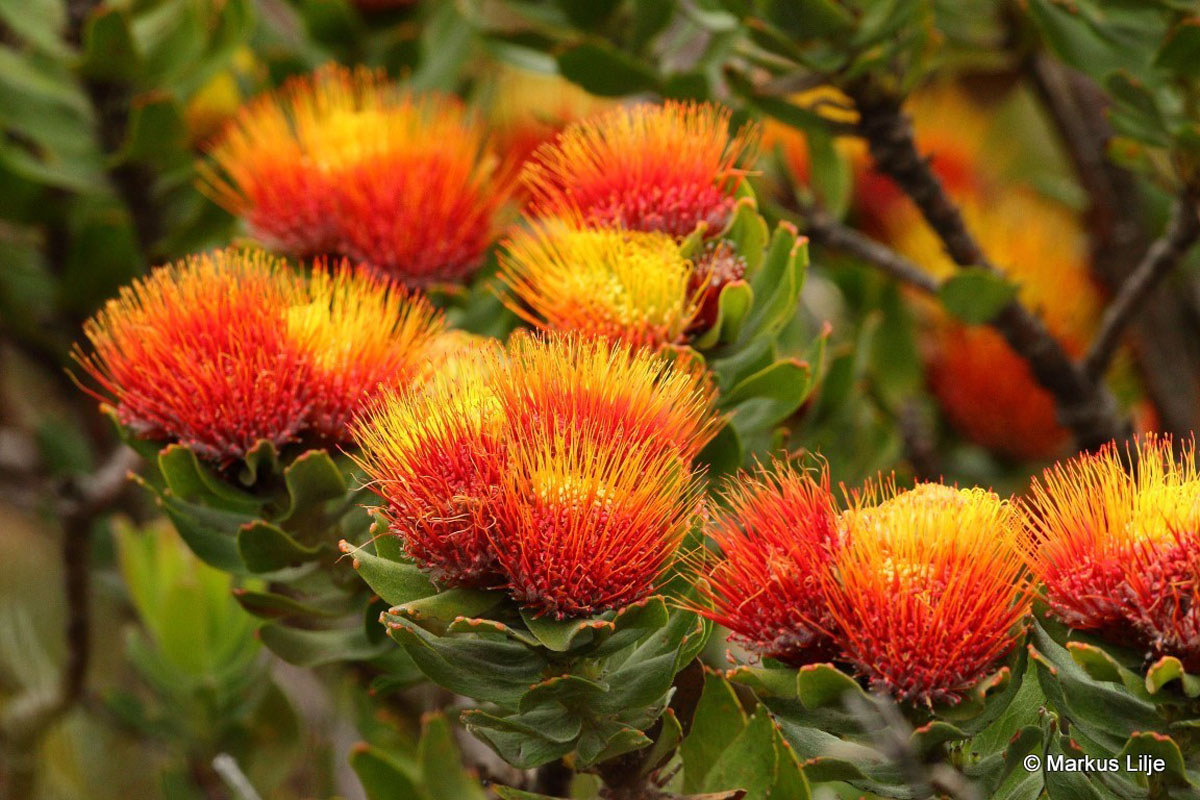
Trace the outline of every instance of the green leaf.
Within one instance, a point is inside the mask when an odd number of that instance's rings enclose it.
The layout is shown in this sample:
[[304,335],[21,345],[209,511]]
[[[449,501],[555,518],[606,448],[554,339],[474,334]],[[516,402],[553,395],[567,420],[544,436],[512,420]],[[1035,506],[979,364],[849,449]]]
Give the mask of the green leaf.
[[767,800],[775,783],[778,770],[778,755],[774,743],[775,729],[770,716],[764,707],[760,707],[746,726],[717,757],[705,777],[703,789],[710,792],[745,789],[747,800]]
[[493,784],[491,788],[495,791],[500,800],[558,800],[550,796],[524,791],[501,785]]
[[692,794],[702,790],[706,784],[705,778],[718,758],[741,733],[747,725],[746,716],[736,695],[729,683],[718,673],[706,670],[701,696],[695,711],[690,732],[679,748],[684,768],[683,792]]
[[412,778],[402,766],[392,760],[380,749],[360,742],[351,749],[350,764],[362,785],[368,800],[429,800],[418,789]]
[[777,773],[775,782],[769,794],[770,800],[808,800],[811,796],[810,787],[795,753],[777,728],[774,733],[774,740],[777,757]]
[[425,574],[414,563],[388,559],[370,553],[367,548],[355,548],[344,540],[339,544],[342,552],[352,555],[354,568],[376,595],[393,607],[436,594],[436,589]]
[[844,695],[848,693],[863,695],[863,689],[853,679],[830,664],[814,664],[801,667],[797,673],[798,698],[807,708],[817,709],[836,704],[840,706]]
[[613,97],[653,90],[658,86],[658,78],[654,70],[644,63],[614,48],[606,42],[597,40],[583,43],[569,49],[559,55],[557,61],[560,73],[565,77],[593,94]]
[[592,29],[605,23],[612,15],[620,3],[620,0],[589,0],[589,2],[578,2],[578,0],[555,0],[556,4],[573,25],[582,30]]
[[429,800],[486,800],[486,796],[478,781],[462,767],[462,758],[449,723],[442,713],[431,713],[422,719],[423,728],[418,747],[418,758]]
[[731,682],[748,686],[759,696],[797,698],[797,679],[795,670],[788,668],[771,667],[767,666],[757,667],[741,665],[726,673]]
[[1002,275],[986,268],[964,268],[943,283],[937,292],[947,311],[967,324],[982,324],[988,322],[1016,298],[1018,288]]
[[94,80],[105,81],[131,81],[138,78],[142,69],[142,61],[131,31],[129,13],[124,9],[101,5],[89,18],[84,28],[82,57],[79,67],[81,74]]
[[793,317],[808,262],[807,240],[798,238],[795,228],[786,223],[780,223],[773,234],[762,269],[750,280],[756,302],[743,330],[742,339],[748,339],[774,335]]
[[556,620],[552,616],[544,614],[539,616],[527,609],[522,608],[520,614],[527,628],[542,645],[555,652],[564,652],[575,647],[583,636],[596,629],[596,622],[588,619],[572,619]]
[[514,709],[531,686],[542,680],[542,670],[547,663],[524,645],[510,640],[491,640],[471,635],[453,635],[438,637],[406,618],[386,614],[385,618],[391,637],[402,645],[422,672],[439,685],[456,693],[482,701],[493,702],[503,707]]
[[278,619],[316,617],[334,618],[349,612],[350,609],[325,606],[319,607],[307,604],[294,598],[272,592],[262,592],[241,588],[233,589],[234,596],[244,609],[256,616],[269,619]]
[[[157,464],[169,490],[175,495],[188,502],[214,506],[218,509],[253,514],[261,512],[263,504],[259,499],[230,485],[212,472],[207,465],[201,463],[195,453],[183,445],[173,444],[160,451],[157,460]],[[231,535],[237,530],[233,528]]]
[[708,466],[707,473],[711,480],[721,476],[733,474],[742,466],[744,456],[739,435],[732,424],[725,424],[719,430],[714,438],[703,448],[698,457],[698,461]]
[[403,617],[434,633],[442,634],[451,623],[460,618],[470,618],[478,616],[493,608],[503,601],[505,597],[503,592],[453,588],[397,605],[390,611],[391,615]]
[[807,397],[812,386],[812,373],[810,365],[796,359],[786,359],[777,362],[747,378],[732,389],[722,400],[722,406],[734,409],[732,421],[740,432],[762,430],[782,421],[798,409]]
[[1147,756],[1152,759],[1158,758],[1165,762],[1165,769],[1162,773],[1170,784],[1184,786],[1191,786],[1184,758],[1177,742],[1168,735],[1150,732],[1139,732],[1130,737],[1125,746],[1117,756],[1122,764],[1126,764],[1128,759],[1137,762],[1139,756]]
[[1170,70],[1182,75],[1192,77],[1200,76],[1200,17],[1190,17],[1179,22],[1169,33],[1155,57],[1154,64],[1158,68]]
[[181,500],[168,490],[159,496],[158,503],[188,546],[201,560],[224,571],[234,574],[244,574],[246,570],[238,550],[236,532],[244,524],[253,521],[253,517],[241,513],[218,510]]
[[291,502],[288,510],[281,521],[304,520],[307,516],[317,514],[324,505],[331,501],[344,501],[348,490],[345,476],[325,450],[310,450],[295,459],[284,471],[285,482]]
[[675,752],[683,737],[682,729],[674,709],[668,707],[661,718],[661,728],[651,748],[646,754],[639,772],[643,775],[648,775],[668,762]]
[[249,570],[256,573],[269,573],[300,566],[319,559],[323,548],[303,545],[282,529],[263,520],[256,520],[242,527],[237,534],[237,549],[242,561]]
[[137,96],[132,100],[126,138],[119,152],[115,156],[116,163],[137,162],[149,164],[159,169],[165,170],[188,163],[191,158],[187,145],[189,135],[182,106],[174,97],[162,92],[154,92]]
[[754,299],[753,291],[748,283],[743,280],[734,280],[724,285],[718,297],[717,315],[711,328],[694,341],[694,346],[701,351],[721,342],[727,343],[737,340],[747,314],[753,305]]
[[297,666],[309,668],[340,662],[367,661],[389,652],[393,646],[385,640],[376,644],[369,641],[362,627],[315,630],[303,630],[276,624],[267,624],[260,629],[259,634],[262,641],[270,650],[284,660]]
[[850,12],[832,0],[769,0],[766,4],[766,16],[780,29],[800,41],[844,35],[854,28],[855,22]]
[[1178,658],[1171,656],[1162,658],[1149,667],[1145,679],[1146,690],[1152,694],[1158,694],[1170,681],[1178,680],[1185,695],[1191,698],[1200,697],[1200,677],[1189,674],[1185,671],[1181,662]]

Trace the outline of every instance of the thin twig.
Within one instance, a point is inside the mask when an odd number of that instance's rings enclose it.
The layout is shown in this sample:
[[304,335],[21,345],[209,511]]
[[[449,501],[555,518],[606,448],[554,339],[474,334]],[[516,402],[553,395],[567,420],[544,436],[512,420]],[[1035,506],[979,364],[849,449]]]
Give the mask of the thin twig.
[[[959,210],[916,147],[911,123],[900,107],[900,98],[865,79],[845,87],[860,113],[859,134],[866,140],[876,168],[893,179],[916,204],[954,262],[960,266],[972,266],[999,272],[966,227]],[[1086,373],[1080,364],[1076,364],[1039,319],[1015,299],[988,322],[1028,364],[1037,382],[1055,396],[1061,422],[1073,431],[1078,447],[1093,451],[1108,441],[1126,436],[1131,431],[1127,420],[1120,419],[1114,399],[1104,386]]]
[[839,222],[818,206],[803,206],[799,210],[805,221],[804,231],[814,243],[850,254],[874,266],[883,272],[907,285],[929,294],[936,294],[938,290],[938,281],[919,266],[891,248]]
[[1177,200],[1166,230],[1161,237],[1152,244],[1104,312],[1098,332],[1084,362],[1085,369],[1092,378],[1099,379],[1107,369],[1120,343],[1124,330],[1151,291],[1176,267],[1200,236],[1200,217],[1197,210],[1197,200],[1185,192]]
[[139,458],[135,452],[122,444],[90,478],[60,487],[58,506],[63,531],[62,542],[63,586],[67,609],[65,632],[67,656],[58,684],[52,692],[20,697],[13,701],[0,726],[6,764],[6,797],[29,797],[34,787],[36,746],[44,734],[83,697],[91,654],[90,535],[95,518],[116,503],[126,485],[129,473],[138,466]]
[[[1140,262],[1150,244],[1136,177],[1106,156],[1114,133],[1107,112],[1111,101],[1093,80],[1041,51],[1024,56],[1023,69],[1058,132],[1061,143],[1088,198],[1086,220],[1090,243],[1090,271],[1115,294]],[[1200,305],[1189,292],[1167,292],[1161,283],[1141,301],[1129,327],[1137,364],[1164,429],[1183,437],[1200,424],[1200,348],[1196,346],[1197,314]]]

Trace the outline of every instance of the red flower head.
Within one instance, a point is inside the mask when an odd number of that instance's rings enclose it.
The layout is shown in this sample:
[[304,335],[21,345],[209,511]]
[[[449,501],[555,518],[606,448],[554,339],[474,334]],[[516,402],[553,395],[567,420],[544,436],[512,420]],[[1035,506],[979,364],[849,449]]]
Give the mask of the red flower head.
[[1154,651],[1182,656],[1200,669],[1200,642],[1188,630],[1196,623],[1190,597],[1196,588],[1195,541],[1200,529],[1200,481],[1195,468],[1194,445],[1189,443],[1177,460],[1170,439],[1148,435],[1127,456],[1136,466],[1131,474],[1121,450],[1111,444],[1096,454],[1084,455],[1047,470],[1040,481],[1034,480],[1027,505],[1029,562],[1035,575],[1045,586],[1046,598],[1054,614],[1073,628],[1092,631],[1120,644],[1150,643]]
[[463,358],[454,374],[436,374],[417,385],[398,390],[385,390],[351,429],[361,454],[356,460],[371,478],[370,487],[386,502],[383,514],[391,533],[401,537],[410,556],[441,584],[489,588],[502,582],[487,534],[494,525],[493,504],[507,461],[502,409],[491,386],[499,355],[485,348],[470,363]]
[[288,332],[310,356],[313,364],[311,424],[321,436],[334,441],[346,439],[348,422],[381,385],[398,385],[416,377],[434,340],[443,327],[442,317],[424,298],[409,294],[384,278],[351,267],[345,261],[333,270],[320,263],[314,267],[311,278],[300,286],[287,311]]
[[523,606],[558,619],[590,615],[630,604],[653,593],[658,579],[676,553],[690,519],[697,512],[700,484],[675,453],[665,452],[646,441],[613,436],[608,426],[584,423],[571,432],[545,426],[525,436],[510,439],[510,460],[496,505],[497,524],[491,533],[492,545],[512,596]]
[[538,216],[558,217],[581,215],[588,224],[686,236],[702,221],[711,233],[724,227],[734,203],[733,195],[744,175],[736,164],[752,146],[758,130],[749,128],[729,136],[730,112],[714,105],[668,101],[664,104],[620,108],[571,124],[552,142],[537,149],[523,176],[532,197],[531,207]]
[[707,588],[701,583],[701,590],[714,608],[703,613],[732,631],[734,639],[756,653],[797,667],[833,657],[837,650],[829,633],[833,628],[823,593],[825,581],[817,573],[827,573],[840,543],[827,469],[816,476],[808,472],[797,473],[776,465],[778,474],[762,473],[741,477],[727,489],[728,511],[720,515],[709,532],[720,554],[706,570]]
[[119,420],[141,438],[180,441],[206,457],[224,464],[243,456],[262,439],[281,446],[295,440],[308,421],[311,404],[312,365],[305,351],[290,335],[284,313],[296,281],[283,262],[260,252],[227,250],[162,267],[124,289],[84,326],[95,352],[91,357],[77,351],[76,358],[102,389],[99,399],[113,401]]
[[[939,308],[928,308],[925,350],[928,380],[949,422],[965,437],[1001,455],[1018,460],[1046,459],[1060,452],[1071,436],[1058,420],[1055,398],[1035,380],[1025,360],[1015,353],[1001,335],[987,327],[969,327],[949,317]],[[1100,316],[1101,301],[1088,269],[1086,243],[1077,217],[1061,206],[1025,192],[1010,192],[991,204],[968,202],[962,206],[969,228],[979,231],[982,243],[1006,277],[1019,286],[1019,299],[1036,313],[1068,352],[1076,356],[1091,336]],[[935,234],[924,225],[911,225],[898,239],[896,247],[941,280],[957,272]]]
[[497,160],[485,149],[485,133],[456,100],[434,96],[412,96],[393,88],[381,73],[328,66],[309,76],[292,80],[280,91],[257,99],[243,109],[211,152],[217,169],[202,167],[203,183],[218,202],[247,221],[254,234],[273,247],[297,255],[340,254],[365,263],[411,286],[463,278],[475,268],[495,233],[497,215],[506,195],[496,175]]
[[825,578],[825,591],[838,639],[846,656],[874,688],[886,691],[898,700],[927,705],[959,702],[1014,646],[1029,605],[1029,592],[1018,542],[1019,524],[1011,505],[983,489],[958,490],[936,484],[924,484],[900,494],[891,483],[882,488],[883,503],[867,505],[881,491],[871,485],[843,519],[846,542],[835,561],[835,576]]
[[688,463],[715,434],[719,424],[713,410],[714,388],[700,366],[684,362],[681,354],[674,361],[650,351],[579,336],[556,336],[545,339],[517,334],[509,341],[509,377],[498,387],[511,435],[518,440],[538,435],[542,430],[567,434],[581,426],[605,426],[612,438],[637,443],[646,442],[650,448],[673,451]]
[[516,232],[507,243],[500,261],[501,273],[513,296],[508,304],[532,324],[547,330],[574,331],[653,348],[681,341],[696,312],[698,293],[689,288],[693,275],[692,263],[681,254],[679,244],[667,234],[624,230],[617,228],[588,228],[577,222],[549,220],[533,223],[530,229]]

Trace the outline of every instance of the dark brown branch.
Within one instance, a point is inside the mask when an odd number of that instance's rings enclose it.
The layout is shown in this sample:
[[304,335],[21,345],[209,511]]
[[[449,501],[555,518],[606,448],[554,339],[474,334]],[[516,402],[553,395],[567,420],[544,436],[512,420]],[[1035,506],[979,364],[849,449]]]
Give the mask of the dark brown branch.
[[1167,228],[1163,235],[1152,244],[1104,312],[1099,331],[1084,362],[1087,373],[1096,380],[1103,376],[1119,345],[1125,328],[1155,286],[1175,268],[1200,236],[1200,216],[1197,209],[1197,200],[1185,193],[1176,202]]
[[13,701],[0,729],[5,747],[7,797],[31,797],[34,781],[35,749],[43,734],[83,697],[91,655],[90,536],[95,518],[116,503],[127,483],[129,473],[138,465],[139,457],[128,447],[120,446],[90,478],[63,486],[59,493],[59,510],[63,529],[61,551],[67,618],[65,628],[67,655],[59,681],[53,692],[27,695]]
[[[933,230],[937,233],[951,259],[960,266],[972,266],[998,271],[966,227],[961,214],[924,158],[918,153],[911,124],[895,96],[866,79],[846,87],[860,113],[859,134],[866,140],[876,168],[893,179],[916,204]],[[1073,432],[1079,448],[1093,451],[1108,441],[1129,435],[1129,422],[1120,418],[1114,400],[1103,385],[1091,378],[1067,353],[1036,316],[1015,300],[999,312],[989,323],[1028,364],[1037,382],[1055,396],[1061,422]]]

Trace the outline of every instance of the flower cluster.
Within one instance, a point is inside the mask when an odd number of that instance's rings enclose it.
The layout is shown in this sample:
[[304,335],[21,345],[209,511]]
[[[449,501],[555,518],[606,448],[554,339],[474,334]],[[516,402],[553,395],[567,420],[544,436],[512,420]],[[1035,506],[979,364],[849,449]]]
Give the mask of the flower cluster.
[[691,459],[713,432],[712,390],[702,372],[647,351],[574,336],[545,339],[517,335],[507,348],[484,349],[461,361],[459,373],[384,394],[354,426],[360,461],[385,504],[384,517],[390,533],[401,538],[409,555],[442,585],[507,589],[521,606],[562,619],[620,607],[648,595],[675,552],[698,506],[699,481]]
[[118,419],[137,436],[153,440],[181,442],[212,461],[225,464],[244,456],[263,439],[279,448],[307,437],[332,443],[346,438],[346,425],[375,386],[408,381],[416,374],[427,349],[443,326],[441,317],[422,299],[346,263],[331,267],[318,262],[309,278],[291,270],[283,260],[255,250],[225,250],[162,267],[124,289],[84,326],[94,352],[77,351],[76,359],[97,384],[96,397],[113,405]]
[[280,90],[259,98],[244,107],[211,150],[212,165],[202,165],[203,186],[223,206],[246,221],[252,233],[270,247],[295,256],[343,255],[413,287],[458,280],[473,272],[496,233],[510,183],[498,158],[489,151],[484,130],[455,98],[401,92],[377,72],[329,66],[312,75],[293,79]]
[[720,288],[745,274],[745,263],[732,253],[710,247],[695,255],[685,239],[698,231],[717,233],[728,223],[744,173],[738,165],[753,147],[756,131],[751,128],[729,135],[730,112],[710,104],[669,103],[613,109],[575,122],[532,153],[522,175],[529,198],[529,229],[510,238],[501,262],[511,306],[537,327],[558,330],[573,330],[652,347],[685,342],[688,333],[712,324]]
[[1194,442],[1179,443],[1179,455],[1171,438],[1149,436],[1127,451],[1112,446],[1047,470],[1040,481],[1035,481],[1028,502],[1028,547],[1033,573],[1043,583],[1052,613],[1072,628],[1092,632],[1115,643],[1143,647],[1155,656],[1177,656],[1189,671],[1200,671],[1200,608],[1194,602],[1200,592],[1200,476],[1196,471]]
[[839,514],[830,492],[828,475],[784,472],[746,477],[729,491],[729,509],[712,529],[717,556],[706,572],[703,586],[714,608],[704,613],[730,628],[736,639],[752,651],[796,667],[828,660],[847,663],[857,675],[900,700],[923,705],[959,703],[1015,646],[1029,602],[1029,589],[1018,539],[1020,529],[1015,508],[992,493],[981,489],[959,490],[935,483],[900,492],[893,483],[871,484],[853,497],[850,508]]

